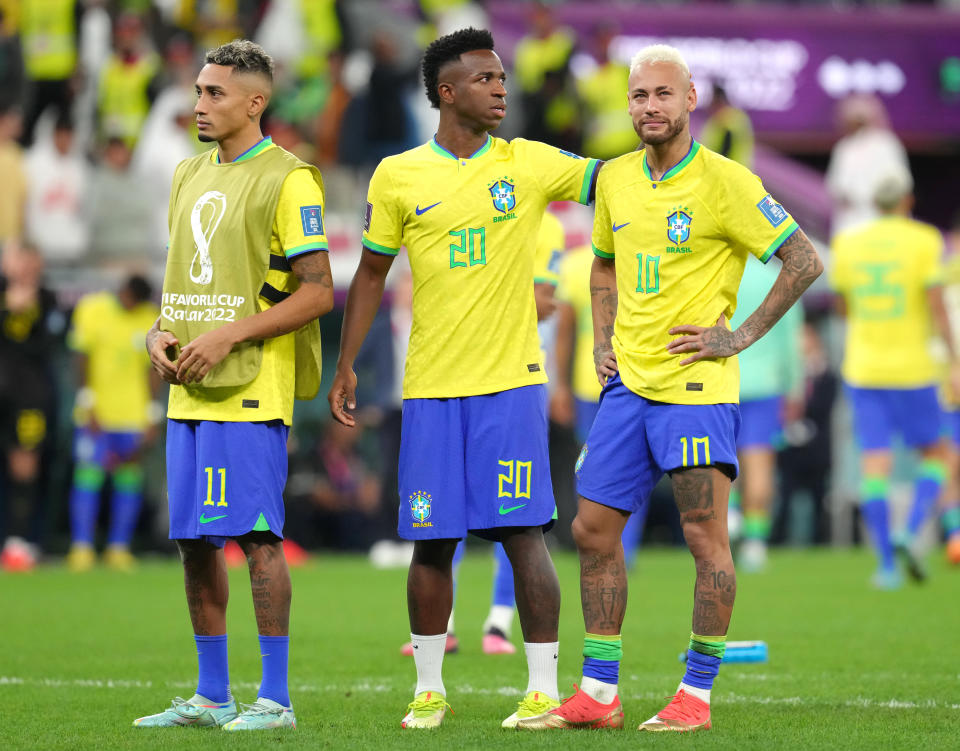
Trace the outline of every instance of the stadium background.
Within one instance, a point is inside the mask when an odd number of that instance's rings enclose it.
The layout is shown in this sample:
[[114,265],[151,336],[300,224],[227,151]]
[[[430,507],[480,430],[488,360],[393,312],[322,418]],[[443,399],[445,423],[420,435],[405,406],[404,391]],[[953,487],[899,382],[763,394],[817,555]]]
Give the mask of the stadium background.
[[[278,63],[277,87],[264,128],[277,142],[320,167],[327,186],[326,224],[339,309],[322,320],[327,377],[336,358],[342,300],[358,259],[361,208],[368,178],[379,159],[428,139],[436,116],[427,106],[417,68],[423,45],[438,34],[469,24],[490,26],[508,72],[510,115],[498,136],[531,136],[593,157],[592,126],[597,100],[610,99],[592,76],[602,47],[622,63],[642,44],[659,40],[676,44],[687,55],[702,99],[693,127],[698,133],[716,83],[752,118],[756,136],[755,169],[775,196],[792,211],[829,261],[828,245],[836,203],[824,181],[831,150],[841,135],[837,109],[852,97],[867,95],[882,103],[890,126],[908,150],[916,187],[916,216],[948,230],[955,222],[960,123],[960,7],[955,3],[728,3],[554,2],[351,0],[117,1],[1,0],[0,103],[5,174],[0,186],[5,236],[21,234],[40,248],[46,263],[45,279],[65,316],[85,292],[114,288],[131,272],[144,272],[158,288],[163,266],[169,181],[177,161],[199,150],[191,117],[193,81],[205,49],[240,35],[262,42]],[[399,358],[390,318],[390,293],[361,358],[360,389],[364,429],[352,437],[330,425],[324,397],[298,405],[288,488],[291,536],[312,548],[366,549],[375,539],[391,539],[396,510],[388,457],[396,440]],[[67,505],[75,380],[71,356],[61,342],[50,345],[50,366],[59,387],[54,443],[45,460],[45,491],[33,518],[32,535],[46,555],[63,554],[68,543]],[[845,406],[839,398],[828,420],[834,446],[828,484],[832,542],[845,545],[861,539],[856,517],[856,465]],[[147,500],[134,544],[138,551],[173,552],[165,537],[162,438],[148,456]],[[841,336],[823,280],[803,299],[804,309],[827,345],[832,371],[838,367]],[[555,425],[553,441],[560,513],[571,518],[573,499],[568,474],[576,449],[569,431]],[[571,249],[589,241],[591,211],[579,206],[556,206]],[[669,496],[659,493],[648,533],[655,542],[678,543]],[[811,505],[801,497],[789,516],[786,541],[801,545],[811,540]],[[53,30],[65,38],[65,51],[53,55],[35,39],[62,7],[69,7],[70,23]],[[522,45],[538,25],[550,42],[524,54]],[[626,112],[612,129],[630,129]],[[556,542],[570,545],[561,523]]]

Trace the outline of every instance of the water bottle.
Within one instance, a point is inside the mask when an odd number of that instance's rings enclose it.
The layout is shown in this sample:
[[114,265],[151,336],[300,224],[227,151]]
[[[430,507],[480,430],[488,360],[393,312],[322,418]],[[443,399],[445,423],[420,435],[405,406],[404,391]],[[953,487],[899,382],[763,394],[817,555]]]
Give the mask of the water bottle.
[[[722,663],[766,663],[768,659],[768,647],[765,641],[754,640],[752,641],[731,641],[726,643],[726,647]],[[687,662],[687,652],[685,651],[679,655],[680,662]]]

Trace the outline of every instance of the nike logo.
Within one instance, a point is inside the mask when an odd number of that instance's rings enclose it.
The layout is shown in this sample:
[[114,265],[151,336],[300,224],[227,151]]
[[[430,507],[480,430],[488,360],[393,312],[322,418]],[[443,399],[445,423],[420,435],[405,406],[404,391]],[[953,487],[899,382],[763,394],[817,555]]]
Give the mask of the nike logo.
[[612,226],[612,231],[615,232],[630,224],[630,222],[626,222],[622,224],[618,225],[614,222]]
[[524,503],[519,505],[507,508],[504,508],[503,504],[500,505],[499,510],[499,515],[504,515],[519,509],[523,508],[528,504]]
[[433,208],[442,202],[438,202],[426,207],[421,209],[418,204],[415,209],[416,215],[419,216]]
[[226,518],[227,514],[211,517],[207,517],[203,512],[199,518],[200,523],[203,524],[209,523],[223,518]]

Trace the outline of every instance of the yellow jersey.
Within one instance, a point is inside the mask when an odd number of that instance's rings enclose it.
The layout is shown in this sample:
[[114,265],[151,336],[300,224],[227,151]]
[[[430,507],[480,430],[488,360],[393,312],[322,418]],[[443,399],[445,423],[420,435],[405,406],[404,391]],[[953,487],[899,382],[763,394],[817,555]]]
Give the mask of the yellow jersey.
[[571,386],[574,394],[578,399],[595,402],[599,399],[601,389],[597,376],[593,356],[594,339],[590,290],[590,276],[594,256],[589,246],[583,246],[569,252],[564,258],[561,266],[559,283],[556,294],[559,301],[570,304],[575,312],[575,338]]
[[125,309],[113,293],[100,292],[83,296],[74,310],[68,342],[72,349],[87,356],[86,386],[92,390],[94,397],[92,414],[101,429],[114,432],[141,432],[150,424],[148,409],[150,401],[149,375],[150,361],[144,345],[145,335],[159,315],[158,307],[148,302],[141,303],[129,310]]
[[842,368],[843,379],[855,386],[873,388],[916,388],[938,383],[941,367],[931,348],[934,337],[934,323],[927,295],[927,288],[942,283],[943,238],[935,227],[906,217],[884,216],[868,224],[837,235],[833,241],[829,279],[831,286],[845,299],[847,311],[846,345]]
[[448,398],[486,394],[547,381],[539,344],[533,286],[537,236],[547,203],[556,200],[575,200],[586,205],[598,163],[541,143],[518,138],[510,142],[488,136],[484,145],[469,158],[459,159],[432,139],[428,143],[380,162],[370,183],[362,245],[370,251],[393,256],[405,245],[413,278],[413,319],[404,377],[403,398]]
[[736,297],[748,253],[766,262],[798,228],[790,214],[766,192],[758,178],[742,166],[693,142],[686,156],[658,181],[652,180],[643,151],[629,153],[606,164],[599,177],[592,243],[597,256],[615,259],[618,299],[613,345],[623,383],[634,392],[652,400],[678,404],[737,403],[739,396],[739,373],[736,357],[703,360],[684,366],[678,364],[690,354],[672,355],[667,352],[671,327],[682,325],[713,326],[723,314],[729,322],[736,308]]
[[[288,425],[292,425],[295,384],[295,331],[264,340],[260,370],[252,382],[236,387],[194,389],[177,386],[171,386],[167,413],[169,418],[234,422],[265,421],[279,419]],[[323,214],[324,195],[307,168],[299,168],[291,172],[284,181],[278,201],[271,237],[271,255],[284,256],[289,261],[305,253],[328,250]],[[269,149],[276,148],[268,137],[234,161],[252,159]],[[261,312],[274,304],[259,296],[256,301]],[[257,403],[256,409],[239,407],[244,403]],[[218,149],[212,149],[211,160],[217,162]],[[188,217],[172,217],[172,221],[187,221]]]
[[534,269],[534,283],[548,284],[556,288],[559,281],[559,270],[565,247],[565,233],[562,223],[555,215],[548,211],[543,214],[542,222],[538,231]]

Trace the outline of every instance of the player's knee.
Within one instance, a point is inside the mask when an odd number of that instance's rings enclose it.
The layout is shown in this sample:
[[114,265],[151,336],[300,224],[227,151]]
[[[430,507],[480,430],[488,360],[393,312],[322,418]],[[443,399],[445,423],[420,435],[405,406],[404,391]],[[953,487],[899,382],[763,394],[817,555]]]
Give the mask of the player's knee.
[[605,550],[619,539],[617,535],[596,520],[588,517],[579,512],[574,519],[571,526],[572,535],[578,550]]
[[725,553],[729,555],[729,538],[719,525],[699,522],[684,522],[683,527],[683,533],[689,549],[695,559],[712,559]]

